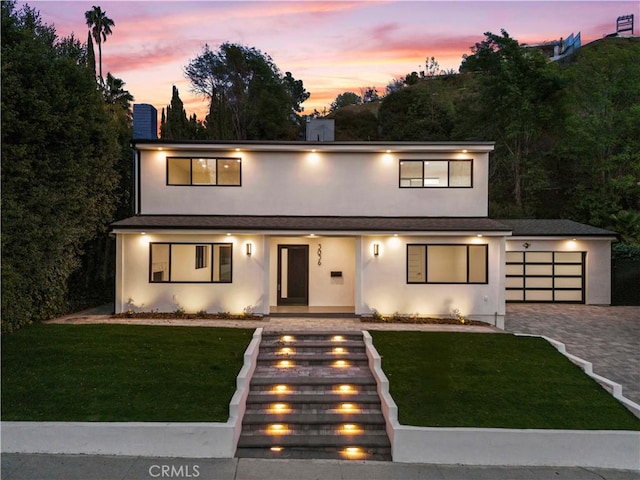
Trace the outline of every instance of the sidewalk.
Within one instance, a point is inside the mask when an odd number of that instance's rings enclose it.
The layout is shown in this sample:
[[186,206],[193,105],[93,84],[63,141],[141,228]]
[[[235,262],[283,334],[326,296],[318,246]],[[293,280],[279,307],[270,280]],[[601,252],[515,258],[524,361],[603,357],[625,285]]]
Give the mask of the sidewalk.
[[155,458],[105,456],[67,455],[3,454],[1,476],[3,480],[146,480],[157,478],[172,478],[210,480],[412,480],[420,479],[451,480],[640,480],[640,472],[601,469],[538,467],[490,467],[451,465],[405,464],[386,462],[371,462],[316,460],[205,459]]

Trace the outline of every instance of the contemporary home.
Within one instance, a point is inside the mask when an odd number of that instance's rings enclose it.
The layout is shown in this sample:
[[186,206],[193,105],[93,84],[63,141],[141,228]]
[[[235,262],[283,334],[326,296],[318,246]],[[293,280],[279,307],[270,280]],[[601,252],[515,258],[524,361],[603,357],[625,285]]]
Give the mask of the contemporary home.
[[115,312],[135,310],[231,312],[267,315],[285,312],[369,315],[373,312],[449,316],[457,309],[465,316],[502,326],[506,301],[532,301],[610,304],[610,246],[615,233],[563,220],[495,220],[488,218],[488,162],[493,143],[319,142],[233,142],[161,141],[152,139],[135,141],[135,216],[112,224],[117,243]]

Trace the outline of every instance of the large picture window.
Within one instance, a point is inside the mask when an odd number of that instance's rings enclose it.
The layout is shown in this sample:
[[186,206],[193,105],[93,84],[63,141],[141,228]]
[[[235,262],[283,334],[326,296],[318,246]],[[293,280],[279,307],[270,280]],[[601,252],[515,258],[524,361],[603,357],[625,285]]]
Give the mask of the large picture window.
[[424,188],[457,187],[468,188],[472,187],[472,159],[467,159],[463,160],[400,160],[400,188]]
[[408,244],[407,249],[407,283],[461,284],[488,284],[488,245],[444,244]]
[[174,185],[217,186],[241,186],[241,159],[237,158],[197,158],[175,157],[167,157],[167,185]]
[[232,243],[224,243],[194,244],[182,243],[150,243],[150,283],[230,283],[232,279]]

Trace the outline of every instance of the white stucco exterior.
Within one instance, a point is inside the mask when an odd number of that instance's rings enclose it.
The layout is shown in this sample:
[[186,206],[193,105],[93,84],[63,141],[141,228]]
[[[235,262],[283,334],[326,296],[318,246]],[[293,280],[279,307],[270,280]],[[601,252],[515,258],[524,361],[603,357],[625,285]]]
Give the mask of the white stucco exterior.
[[[277,246],[282,245],[309,245],[309,307],[351,307],[356,315],[369,315],[375,310],[383,314],[399,313],[445,316],[451,316],[454,309],[458,309],[466,316],[493,324],[504,317],[504,283],[503,262],[492,260],[504,257],[504,236],[484,237],[443,234],[438,236],[408,235],[324,236],[230,235],[216,233],[148,233],[118,234],[117,259],[122,274],[116,277],[116,311],[174,311],[181,308],[190,313],[201,311],[239,313],[249,309],[257,314],[268,315],[277,302]],[[233,282],[227,283],[149,283],[149,245],[155,242],[196,243],[213,243],[230,242],[233,246]],[[488,245],[488,284],[406,284],[406,245],[427,243]],[[252,243],[252,255],[246,255],[246,243]],[[379,256],[372,253],[375,242],[379,245]],[[341,272],[341,277],[331,277],[331,272]]]
[[[440,316],[451,316],[454,309],[458,309],[466,316],[485,321],[493,324],[496,317],[504,317],[504,276],[500,259],[504,258],[504,237],[482,237],[448,234],[435,236],[371,236],[362,239],[361,260],[362,284],[362,303],[358,305],[357,312],[366,315],[374,309],[383,314],[390,314],[397,312],[404,314],[427,314]],[[488,244],[488,284],[406,284],[406,250],[407,244]],[[380,244],[378,257],[371,254],[374,243]]]
[[[506,243],[506,251],[575,252],[585,252],[585,304],[596,305],[609,305],[611,301],[611,243],[613,238],[593,238],[523,237],[510,237]],[[527,249],[522,245],[526,243]]]
[[[117,236],[117,254],[116,261],[121,273],[116,277],[116,312],[122,312],[131,309],[135,311],[150,311],[154,310],[169,312],[182,308],[192,313],[202,310],[209,312],[227,312],[240,313],[247,307],[254,307],[257,313],[264,313],[268,302],[264,292],[262,280],[265,272],[263,237],[247,235],[238,236],[214,233],[204,235],[199,233],[185,233],[145,232],[145,234],[122,234]],[[229,283],[150,283],[149,278],[149,244],[154,242],[199,243],[219,242],[233,244],[233,281]],[[253,243],[255,253],[248,257],[244,252],[247,241]]]
[[[139,214],[169,214],[306,215],[445,216],[480,217],[487,216],[488,177],[488,147],[478,152],[465,145],[450,145],[446,147],[399,150],[392,144],[369,147],[368,151],[331,144],[323,144],[276,151],[252,150],[246,147],[222,146],[187,150],[167,147],[141,150],[139,163],[140,191]],[[166,159],[174,156],[239,158],[242,163],[242,185],[221,187],[167,185],[166,170]],[[399,188],[399,161],[416,160],[473,159],[473,188]]]
[[[285,266],[278,254],[282,246],[307,246],[309,259],[302,272],[308,284],[306,297],[296,304],[369,316],[372,312],[448,316],[456,309],[467,317],[502,326],[505,316],[507,252],[584,252],[584,294],[579,300],[589,304],[610,304],[610,245],[614,237],[597,232],[590,236],[511,236],[511,227],[487,218],[489,155],[492,143],[309,143],[291,142],[241,143],[144,141],[136,144],[135,165],[135,216],[112,225],[117,243],[115,312],[137,311],[242,312],[270,315],[283,299],[279,273]],[[486,245],[486,273],[479,282],[469,278],[471,254],[467,252],[467,279],[460,281],[409,281],[409,245],[447,246]],[[169,164],[184,158],[194,173],[199,166],[193,162],[223,161],[217,168],[228,174],[239,165],[235,185],[172,184],[180,183],[169,179]],[[471,185],[462,187],[433,187],[434,178],[418,178],[418,189],[402,183],[401,170],[404,161],[429,169],[428,164],[448,167],[446,176],[465,163],[464,179]],[[186,253],[218,244],[231,244],[231,278],[219,283],[212,275],[222,257],[208,257],[209,264],[198,267]],[[188,245],[164,248],[162,261],[172,264],[172,279],[157,271],[160,254],[152,261],[151,244]],[[433,258],[424,265],[425,272],[438,262]],[[179,170],[179,178],[189,178],[189,171]],[[564,291],[558,295],[577,295]]]

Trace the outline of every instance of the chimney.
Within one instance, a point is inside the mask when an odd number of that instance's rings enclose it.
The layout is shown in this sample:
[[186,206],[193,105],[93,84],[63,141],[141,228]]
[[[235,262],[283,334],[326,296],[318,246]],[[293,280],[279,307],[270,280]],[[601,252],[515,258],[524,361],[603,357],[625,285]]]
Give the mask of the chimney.
[[308,119],[306,126],[306,140],[312,142],[330,142],[335,141],[335,121],[332,119]]
[[133,104],[133,139],[136,140],[140,139],[144,140],[153,139],[157,139],[157,110],[151,104]]

